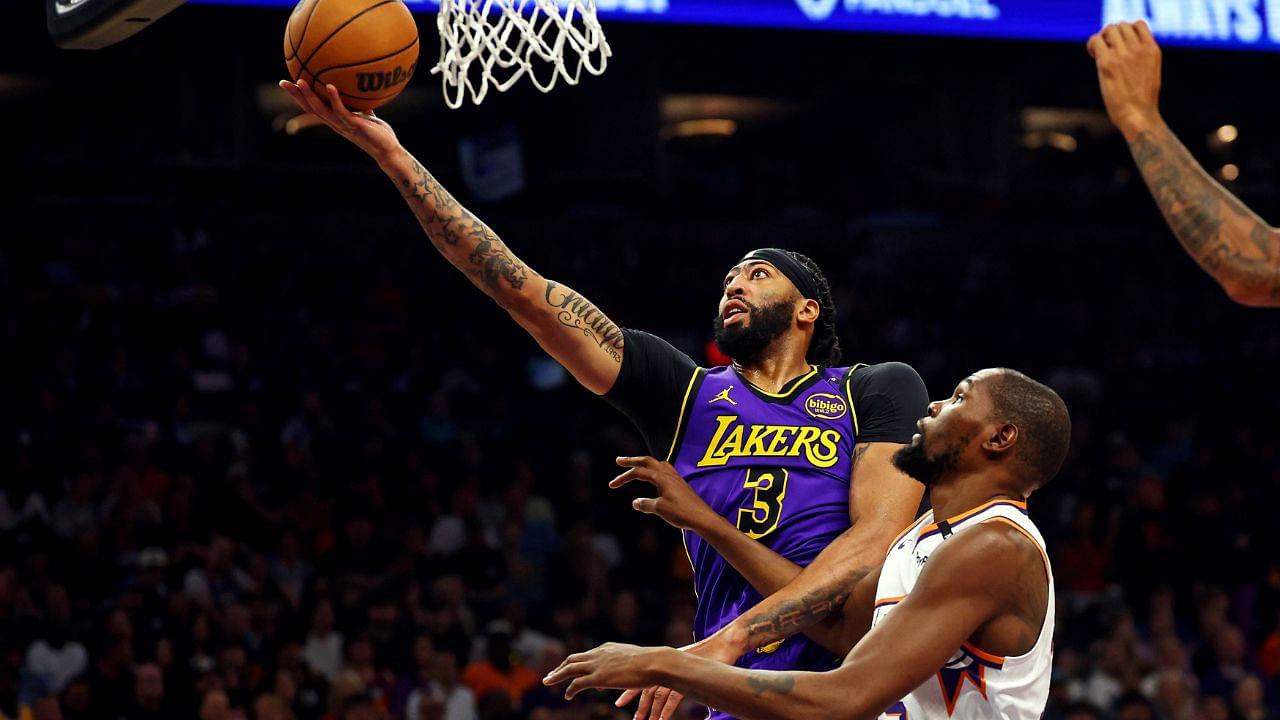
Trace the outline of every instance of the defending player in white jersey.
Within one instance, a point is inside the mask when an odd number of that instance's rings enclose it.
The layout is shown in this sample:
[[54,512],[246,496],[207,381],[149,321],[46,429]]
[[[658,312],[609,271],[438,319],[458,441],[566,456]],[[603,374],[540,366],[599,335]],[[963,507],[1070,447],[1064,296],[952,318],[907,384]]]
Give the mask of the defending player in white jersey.
[[884,562],[855,587],[837,621],[824,625],[825,642],[851,649],[840,668],[827,672],[779,672],[744,670],[670,648],[643,648],[612,643],[569,657],[543,681],[549,685],[569,681],[567,697],[589,688],[633,689],[661,685],[741,718],[897,719],[938,718],[1036,720],[1047,702],[1052,653],[1054,591],[1051,570],[1042,537],[1025,513],[1025,499],[1057,474],[1066,455],[1071,423],[1063,400],[1049,388],[1016,371],[990,368],[963,380],[948,399],[932,403],[912,442],[894,455],[894,464],[929,488],[934,510],[910,525],[892,545]]

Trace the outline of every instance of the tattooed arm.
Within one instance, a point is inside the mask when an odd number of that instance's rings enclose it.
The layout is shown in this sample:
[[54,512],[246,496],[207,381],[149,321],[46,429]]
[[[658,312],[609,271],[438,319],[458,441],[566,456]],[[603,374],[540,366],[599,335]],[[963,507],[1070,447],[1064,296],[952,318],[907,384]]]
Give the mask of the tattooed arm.
[[867,443],[857,446],[850,501],[853,526],[832,541],[810,564],[755,606],[724,627],[714,637],[712,644],[720,644],[723,653],[735,652],[739,655],[799,633],[804,633],[837,655],[843,655],[870,625],[870,613],[845,619],[840,612],[858,587],[874,589],[876,572],[896,534],[909,524],[919,504],[923,489],[892,466],[891,457],[901,446],[895,443]]
[[1258,307],[1280,307],[1280,234],[1207,174],[1161,120],[1126,136],[1132,153],[1155,200],[1178,240],[1195,261],[1218,282],[1232,299],[1241,304]]
[[1028,653],[1037,643],[1048,608],[1048,579],[1040,550],[1018,530],[1002,523],[991,523],[956,536],[934,552],[912,591],[848,653],[840,668],[826,673],[757,671],[734,667],[668,648],[643,648],[613,644],[570,656],[543,681],[549,685],[570,681],[565,693],[570,696],[589,688],[630,688],[661,684],[705,704],[744,720],[771,718],[862,720],[873,718],[928,680],[968,641],[993,653],[1010,656]]
[[390,126],[370,113],[353,113],[345,109],[335,88],[329,84],[319,95],[304,80],[295,84],[284,81],[280,85],[302,107],[370,155],[398,188],[436,249],[477,287],[500,305],[585,387],[600,395],[608,391],[618,376],[623,352],[623,336],[619,328],[587,299],[566,286],[543,277],[523,263],[489,227],[456,201],[424,167],[400,145]]
[[[764,599],[713,635],[685,648],[689,653],[727,664],[751,651],[802,633],[834,654],[843,656],[869,628],[879,566],[894,535],[907,524],[920,502],[922,487],[892,466],[890,459],[900,444],[877,442],[856,445],[849,503],[853,526],[835,539],[804,569],[748,536],[713,511],[698,513],[653,507],[683,495],[684,480],[657,478],[658,499],[637,499],[638,509],[661,515],[670,523],[697,531],[763,595]],[[675,688],[656,686],[644,690],[636,718],[672,719],[684,697]],[[624,694],[618,704],[629,704],[635,693]],[[701,504],[694,496],[688,503],[676,502],[691,507]]]
[[1145,22],[1111,24],[1089,40],[1089,51],[1095,57],[1103,97],[1110,117],[1123,134],[1148,187],[1176,237],[1193,259],[1222,286],[1232,299],[1247,306],[1280,307],[1280,231],[1268,225],[1205,172],[1167,126],[1157,110],[1160,81],[1160,51]]
[[717,657],[735,658],[749,651],[803,631],[836,654],[844,654],[853,642],[842,637],[846,625],[818,626],[813,625],[842,607],[859,581],[881,562],[894,535],[908,523],[920,500],[922,488],[891,465],[891,456],[901,445],[894,443],[861,443],[855,446],[850,497],[851,527],[822,550],[806,570],[750,536],[706,505],[670,465],[650,457],[618,458],[618,464],[629,469],[611,481],[610,488],[618,488],[637,480],[654,486],[658,497],[634,499],[633,505],[638,511],[657,515],[675,527],[696,532],[744,577],[766,599],[720,633]]
[[608,391],[618,376],[623,350],[623,337],[620,329],[588,300],[567,286],[545,278],[528,267],[481,221],[464,208],[406,151],[402,150],[379,164],[396,184],[436,249],[453,265],[467,275],[473,284],[505,309],[551,355],[582,384],[599,395]]

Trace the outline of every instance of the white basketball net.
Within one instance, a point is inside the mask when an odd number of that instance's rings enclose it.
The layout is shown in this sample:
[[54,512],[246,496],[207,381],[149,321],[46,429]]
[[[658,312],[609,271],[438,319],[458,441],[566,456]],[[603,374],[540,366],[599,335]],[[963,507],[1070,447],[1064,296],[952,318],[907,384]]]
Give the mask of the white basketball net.
[[577,84],[584,68],[593,75],[604,73],[611,52],[596,16],[596,0],[441,0],[437,23],[441,38],[441,57],[431,72],[442,74],[445,101],[452,108],[459,108],[469,94],[475,104],[481,103],[491,87],[505,92],[525,74],[541,92],[549,92],[560,78],[570,85]]

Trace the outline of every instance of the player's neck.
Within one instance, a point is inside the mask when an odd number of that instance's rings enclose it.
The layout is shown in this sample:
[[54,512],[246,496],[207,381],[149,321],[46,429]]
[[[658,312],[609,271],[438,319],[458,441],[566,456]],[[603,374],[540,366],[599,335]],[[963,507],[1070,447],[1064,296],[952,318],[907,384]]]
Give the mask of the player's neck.
[[806,361],[803,353],[782,352],[771,353],[747,363],[741,363],[735,359],[733,366],[739,375],[757,387],[767,392],[780,392],[785,385],[795,379],[810,372],[811,367]]
[[1026,498],[1019,492],[992,478],[986,472],[949,478],[944,482],[933,486],[929,489],[930,503],[933,509],[935,521],[953,517],[994,500],[1007,499],[1021,502]]

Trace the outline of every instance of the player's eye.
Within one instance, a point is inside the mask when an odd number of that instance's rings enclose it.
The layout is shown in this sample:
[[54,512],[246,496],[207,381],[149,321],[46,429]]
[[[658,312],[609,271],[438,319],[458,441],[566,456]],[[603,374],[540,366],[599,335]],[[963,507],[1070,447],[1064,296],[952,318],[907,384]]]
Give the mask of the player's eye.
[[752,274],[753,279],[757,278],[758,276],[767,277],[768,273],[763,269],[759,268],[754,270]]

